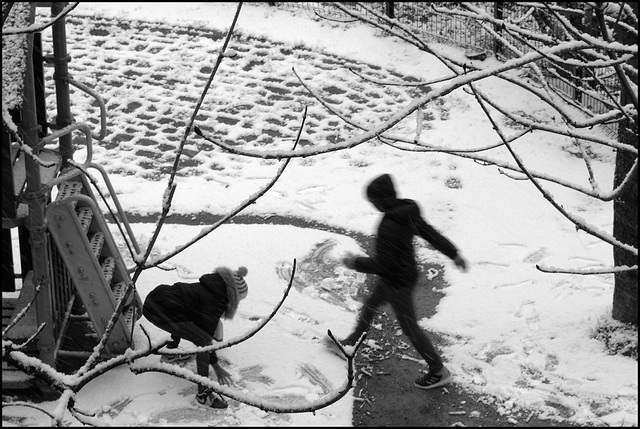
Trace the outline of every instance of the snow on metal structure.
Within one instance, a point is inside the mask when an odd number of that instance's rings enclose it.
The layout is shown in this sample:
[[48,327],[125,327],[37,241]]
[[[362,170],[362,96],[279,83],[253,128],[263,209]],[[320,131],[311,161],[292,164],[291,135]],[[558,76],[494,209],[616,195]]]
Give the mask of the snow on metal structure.
[[[73,7],[64,2],[45,3],[52,8],[53,56],[43,56],[40,32],[44,27],[34,24],[37,9],[42,3],[16,2],[3,4],[2,67],[2,133],[3,217],[2,222],[3,350],[16,350],[24,344],[22,351],[57,369],[68,371],[92,353],[102,339],[104,356],[124,353],[133,343],[133,327],[141,312],[142,304],[92,190],[92,185],[99,190],[88,169],[97,169],[109,190],[116,210],[111,210],[114,220],[125,225],[129,243],[139,253],[138,246],[104,169],[92,161],[92,139],[103,139],[106,134],[106,112],[104,103],[96,92],[69,77],[67,65],[71,58],[67,51],[65,16]],[[74,123],[69,94],[69,84],[93,96],[101,109],[100,131],[95,133],[87,123]],[[53,64],[57,108],[55,124],[46,120],[44,64]],[[3,389],[29,387],[33,381],[28,375],[7,364],[3,358]],[[73,161],[74,144],[84,144],[88,152],[83,163]],[[14,267],[14,245],[18,243],[20,268]],[[16,286],[16,279],[21,279],[21,287]],[[79,130],[80,138],[73,137]]]

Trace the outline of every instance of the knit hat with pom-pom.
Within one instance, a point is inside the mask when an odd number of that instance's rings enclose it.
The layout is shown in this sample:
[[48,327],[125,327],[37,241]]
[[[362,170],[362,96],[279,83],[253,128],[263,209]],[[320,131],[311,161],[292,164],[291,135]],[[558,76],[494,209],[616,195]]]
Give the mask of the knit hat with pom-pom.
[[233,271],[227,267],[217,267],[215,271],[223,280],[226,287],[226,293],[228,300],[227,308],[223,316],[225,319],[232,319],[236,312],[240,300],[246,297],[248,293],[248,286],[246,282],[243,278],[248,272],[247,267],[239,267],[237,271]]
[[241,265],[234,274],[234,278],[236,286],[240,299],[244,299],[248,294],[248,286],[245,280],[244,281],[244,276],[246,276],[248,272],[247,268]]

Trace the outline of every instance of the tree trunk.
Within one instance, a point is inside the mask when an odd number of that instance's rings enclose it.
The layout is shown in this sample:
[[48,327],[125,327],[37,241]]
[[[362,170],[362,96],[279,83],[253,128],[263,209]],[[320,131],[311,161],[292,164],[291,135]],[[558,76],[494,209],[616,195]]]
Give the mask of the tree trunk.
[[[638,247],[638,222],[638,179],[636,175],[630,187],[614,201],[614,225],[613,229],[614,237],[619,241]],[[622,322],[638,325],[638,278],[637,270],[619,273],[615,274],[615,283],[613,299],[613,308],[612,317]],[[614,186],[618,186],[625,175],[630,169],[635,159],[633,155],[625,151],[619,151],[616,158],[616,168],[614,182]],[[637,117],[635,123],[622,123],[620,127],[620,141],[637,147]],[[614,247],[614,266],[629,266],[638,265],[637,257],[630,252]]]
[[[638,248],[638,178],[636,174],[630,187],[614,201],[614,219],[613,234],[616,239]],[[616,320],[638,326],[638,271],[634,270],[615,274],[612,317]],[[621,122],[619,130],[619,141],[638,148],[638,117],[636,116]],[[618,186],[635,161],[636,157],[627,151],[618,151],[616,158],[616,167],[614,181],[614,186]],[[636,256],[627,251],[614,247],[614,266],[631,266],[639,264]],[[633,35],[623,30],[621,43],[638,43]],[[621,105],[628,104],[630,97],[622,88]],[[638,12],[638,3],[631,3],[636,17]],[[638,59],[637,54],[632,61],[632,65],[637,69]]]

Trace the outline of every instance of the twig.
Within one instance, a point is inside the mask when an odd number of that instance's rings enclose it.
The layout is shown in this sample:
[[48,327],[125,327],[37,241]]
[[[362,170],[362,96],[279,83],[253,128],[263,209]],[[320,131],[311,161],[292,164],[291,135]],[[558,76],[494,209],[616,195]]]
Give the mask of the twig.
[[130,282],[127,286],[124,294],[118,303],[105,328],[105,330],[97,346],[94,347],[92,353],[84,364],[76,373],[79,376],[85,373],[99,362],[99,358],[113,330],[118,322],[118,320],[121,315],[129,296],[134,288],[134,283]]
[[536,263],[536,267],[539,271],[547,273],[573,274],[586,275],[592,275],[611,274],[634,271],[638,271],[638,265],[628,266],[616,266],[611,268],[593,269],[588,269],[584,268],[580,269],[562,269],[554,267],[546,267]]
[[[291,161],[291,158],[286,158],[270,182],[264,187],[228,213],[214,224],[207,228],[203,228],[197,236],[182,246],[169,253],[149,264],[144,266],[143,269],[154,267],[166,261],[172,257],[183,251],[207,235],[252,204],[269,190],[275,184]],[[291,150],[295,150],[300,140],[302,130],[306,120],[307,110],[305,107],[301,124],[298,135]],[[201,130],[196,126],[194,129],[196,134],[201,135]]]
[[133,276],[134,284],[142,271],[142,266],[147,260],[151,253],[161,229],[168,214],[175,191],[176,185],[174,181],[177,173],[180,157],[188,136],[194,124],[197,115],[212,82],[222,61],[222,59],[226,57],[225,52],[229,43],[239,16],[243,2],[239,2],[235,15],[217,59],[208,81],[198,101],[182,137],[175,159],[163,201],[163,209],[162,214],[158,220],[152,237],[148,245],[145,253]]
[[357,19],[349,20],[341,20],[320,15],[318,12],[314,12],[315,14],[318,18],[333,22],[344,23],[350,23],[359,21]]
[[39,284],[35,288],[35,292],[33,297],[18,313],[10,323],[3,329],[2,334],[2,338],[4,339],[7,333],[23,318],[24,318],[28,310],[32,306],[41,290],[43,282],[42,279]]
[[413,87],[428,86],[430,85],[448,81],[456,77],[456,75],[449,77],[445,77],[422,82],[394,82],[377,80],[369,77],[365,76],[359,72],[350,67],[349,66],[348,70],[357,76],[364,80],[378,85],[391,86]]
[[62,19],[74,9],[78,6],[80,2],[76,2],[68,5],[56,16],[52,20],[45,24],[33,24],[27,27],[17,28],[11,27],[2,29],[2,35],[29,34],[39,32],[41,32],[54,24],[61,19]]
[[521,170],[549,203],[565,217],[573,223],[578,229],[582,229],[589,234],[595,236],[601,240],[621,249],[628,251],[635,255],[639,254],[637,248],[621,242],[613,237],[597,230],[596,228],[586,224],[586,222],[569,213],[559,204],[555,200],[538,182],[531,174],[526,167],[523,162],[513,149],[497,124],[489,112],[483,98],[478,93],[473,83],[469,83],[469,87],[473,90],[474,95],[480,106],[491,123],[496,132],[505,144],[512,157]]

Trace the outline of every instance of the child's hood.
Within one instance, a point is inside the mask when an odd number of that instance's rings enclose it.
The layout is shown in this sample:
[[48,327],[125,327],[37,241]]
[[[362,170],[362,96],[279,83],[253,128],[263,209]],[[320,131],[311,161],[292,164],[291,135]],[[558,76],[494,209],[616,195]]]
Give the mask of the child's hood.
[[367,188],[367,196],[369,200],[375,199],[380,200],[392,200],[396,199],[396,193],[392,178],[389,174],[383,174],[371,181]]
[[203,275],[198,279],[201,284],[209,289],[214,290],[218,289],[218,285],[222,283],[219,274],[214,272],[215,273],[208,273]]

